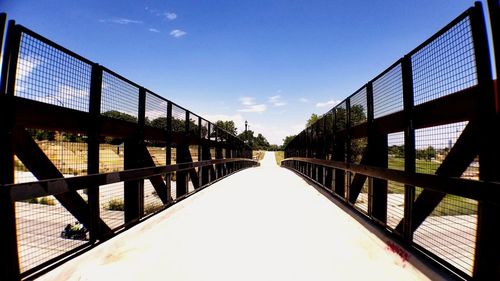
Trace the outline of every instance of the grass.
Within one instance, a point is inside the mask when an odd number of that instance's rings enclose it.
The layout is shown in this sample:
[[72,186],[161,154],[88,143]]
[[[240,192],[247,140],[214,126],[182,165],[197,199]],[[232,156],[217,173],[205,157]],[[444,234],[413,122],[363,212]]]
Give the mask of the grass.
[[276,151],[275,154],[275,159],[278,166],[282,165],[281,164],[281,162],[284,158],[284,151]]
[[[419,173],[431,174],[435,174],[436,171],[441,164],[440,162],[423,160],[417,159],[415,165],[416,163],[416,172]],[[404,171],[404,158],[401,158],[389,157],[388,162],[388,167],[391,169],[400,170]]]
[[259,150],[255,150],[257,151],[253,151],[253,153],[252,158],[258,161],[262,160],[265,154],[265,151]]
[[441,202],[434,210],[431,216],[449,216],[466,215],[470,215],[477,214],[477,201],[470,199],[458,196],[447,194]]
[[[470,199],[458,196],[448,194],[434,210],[431,216],[447,216],[466,215],[477,214],[477,201]],[[416,173],[434,174],[441,164],[440,162],[422,160],[416,159]],[[398,158],[390,157],[388,160],[388,167],[391,169],[404,170],[404,158]],[[388,192],[395,194],[404,194],[404,185],[400,183],[389,181],[388,184]],[[415,194],[417,198],[423,190],[423,188],[418,188],[417,186]]]

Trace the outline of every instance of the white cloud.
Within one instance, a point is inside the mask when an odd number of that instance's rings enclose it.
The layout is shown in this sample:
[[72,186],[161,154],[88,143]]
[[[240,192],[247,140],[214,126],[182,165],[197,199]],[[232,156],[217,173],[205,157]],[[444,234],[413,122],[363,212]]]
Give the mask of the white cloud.
[[255,104],[253,105],[249,105],[242,109],[237,110],[240,112],[258,113],[261,113],[267,110],[267,106],[264,104]]
[[241,104],[247,106],[254,105],[255,103],[255,99],[252,97],[242,97],[238,100],[240,100]]
[[27,90],[25,86],[31,84],[27,84],[23,83],[28,76],[33,72],[36,67],[42,63],[42,62],[37,59],[33,57],[29,56],[20,55],[18,59],[18,64],[16,72],[16,80],[18,81],[15,85],[15,92],[22,92],[26,90]]
[[332,107],[340,103],[340,101],[336,100],[329,100],[325,102],[320,102],[316,103],[316,107],[320,108],[325,107]]
[[304,103],[308,103],[309,101],[309,99],[305,98],[300,98],[299,101]]
[[83,101],[88,100],[89,93],[89,89],[81,89],[67,85],[61,84],[57,86],[57,91],[52,92],[43,96],[39,96],[32,98],[40,102],[41,102],[69,108],[74,108],[74,104]]
[[240,112],[244,112],[255,113],[253,112],[261,113],[267,110],[267,106],[264,104],[256,104],[255,99],[256,98],[244,96],[246,97],[241,97],[239,100],[242,106],[243,104],[244,108],[237,110]]
[[276,107],[278,107],[286,105],[287,103],[281,100],[281,96],[280,95],[276,95],[268,98],[268,102],[275,106]]
[[172,21],[176,19],[177,18],[177,14],[176,14],[172,12],[165,12],[164,15],[167,20]]
[[251,121],[250,126],[250,130],[254,131],[254,135],[261,133],[271,144],[275,144],[280,145],[283,143],[283,139],[287,136],[296,134],[304,129],[304,124],[290,126],[284,124],[271,126],[269,125],[262,126],[261,124],[254,124]]
[[170,31],[170,35],[176,38],[179,38],[187,34],[186,32],[178,29],[177,29]]
[[35,68],[39,65],[40,65],[40,61],[35,58],[27,56],[20,56],[18,59],[18,66],[16,72],[16,79],[19,80],[23,80],[32,73]]
[[158,29],[154,28],[149,28],[150,33],[151,32],[158,33],[160,32]]
[[141,21],[129,19],[123,18],[113,18],[111,19],[103,19],[99,20],[99,22],[104,23],[112,23],[125,25],[128,24],[142,24],[143,22]]

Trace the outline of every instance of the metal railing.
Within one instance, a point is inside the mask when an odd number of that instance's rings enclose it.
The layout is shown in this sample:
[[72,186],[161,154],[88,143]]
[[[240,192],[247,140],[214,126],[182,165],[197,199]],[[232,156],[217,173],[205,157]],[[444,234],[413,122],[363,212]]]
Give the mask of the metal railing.
[[[174,204],[216,181],[242,169],[258,165],[252,158],[252,149],[238,138],[201,117],[104,67],[82,57],[14,22],[9,20],[3,57],[0,97],[0,260],[0,280],[15,280],[35,275],[66,257],[109,238],[149,216]],[[0,32],[4,34],[6,15],[0,14]],[[81,230],[78,239],[68,234],[76,226]]]
[[[445,27],[321,117],[313,124],[301,132],[287,145],[282,165],[310,179],[365,216],[392,236],[456,276],[463,279],[494,280],[500,279],[498,254],[500,243],[493,238],[500,234],[494,218],[500,216],[500,173],[498,162],[500,158],[499,137],[498,93],[494,88],[485,24],[481,4],[477,3]],[[498,15],[498,1],[491,5],[497,11],[491,15]],[[493,28],[494,38],[498,39],[498,29]]]

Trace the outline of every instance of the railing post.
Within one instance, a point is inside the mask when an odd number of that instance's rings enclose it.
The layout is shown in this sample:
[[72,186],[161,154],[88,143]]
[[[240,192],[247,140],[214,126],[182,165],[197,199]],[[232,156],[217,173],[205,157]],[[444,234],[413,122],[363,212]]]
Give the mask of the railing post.
[[[13,107],[12,99],[14,94],[15,75],[19,50],[20,34],[17,29],[14,21],[9,21],[8,30],[6,39],[5,52],[3,59],[1,83],[0,96],[0,223],[1,227],[0,232],[0,271],[0,280],[20,280],[20,275],[19,254],[18,252],[15,203],[11,201],[10,190],[2,185],[14,183],[15,177],[14,152],[13,131],[15,123],[15,110]],[[0,34],[3,36],[3,27]]]
[[[126,139],[124,145],[124,166],[125,170],[143,167],[143,156],[141,153],[141,149],[144,145],[145,106],[146,95],[145,90],[142,86],[139,90],[138,100],[139,98],[138,107],[138,119],[137,130],[134,135]],[[138,222],[143,214],[144,208],[144,183],[143,179],[128,181],[124,182],[124,200],[125,224]]]
[[[333,126],[334,119],[333,118],[333,110],[331,110],[332,114],[327,114],[327,117],[325,117],[325,140],[326,152],[325,159],[330,160],[334,160],[329,157],[329,155],[331,152],[333,157],[333,135],[334,131]],[[332,189],[333,185],[332,186],[333,176],[333,169],[331,168],[325,168],[325,187],[328,189]],[[327,125],[329,121],[331,124],[329,129]]]
[[[92,65],[91,76],[89,102],[89,112],[91,121],[87,129],[88,138],[87,151],[88,155],[87,160],[87,174],[99,174],[99,163],[100,159],[99,154],[99,148],[100,144],[99,140],[100,124],[101,97],[102,85],[102,68],[97,64]],[[102,238],[100,226],[100,208],[99,195],[100,191],[98,185],[92,185],[87,188],[88,204],[89,206],[90,220],[89,232],[91,244]]]
[[[318,121],[315,122],[315,123],[311,125],[311,137],[312,141],[310,147],[313,153],[312,158],[318,158],[319,145],[318,144],[318,128],[317,130]],[[317,175],[317,165],[316,165],[312,163],[310,164],[311,168],[311,177],[314,181],[318,182]]]
[[[231,153],[231,146],[229,138],[229,135],[227,140],[228,144],[226,145],[225,154],[225,158],[228,159],[232,158]],[[232,163],[227,163],[226,166],[226,174],[232,173],[231,172],[232,168],[231,170]]]
[[[403,104],[406,127],[404,134],[404,160],[405,172],[409,174],[415,173],[416,170],[415,161],[416,154],[415,149],[415,131],[413,125],[413,109],[414,105],[412,65],[411,56],[406,56],[401,60],[403,97]],[[410,244],[413,240],[412,222],[413,204],[415,200],[415,187],[410,185],[405,185],[404,210],[403,238],[406,243]]]
[[[352,159],[351,135],[351,111],[350,98],[346,98],[346,127],[345,150],[345,158],[343,161],[347,163],[351,163]],[[345,179],[346,177],[345,184],[345,197],[349,202],[349,192],[351,184],[352,178],[352,173],[347,171],[345,171]]]
[[[187,144],[189,131],[189,111],[186,110],[185,114],[185,118],[184,129],[185,133],[182,139],[181,143],[176,143],[176,163],[178,164],[185,163],[187,157],[186,155],[189,151],[189,145]],[[176,194],[177,198],[184,195],[188,192],[188,171],[176,171]]]
[[500,92],[498,82],[498,78],[500,71],[500,4],[499,0],[487,0],[489,15],[493,44],[494,48],[493,48],[495,60],[494,64],[495,70],[496,68],[497,79],[494,86],[495,96],[495,109],[497,113],[500,113]]
[[[211,160],[210,149],[210,139],[211,123],[207,121],[207,138],[208,139],[204,140],[204,144],[202,148],[202,161]],[[202,177],[201,175],[202,187],[210,182],[210,168],[209,166],[205,166],[201,168],[202,170]]]
[[[202,145],[203,141],[202,134],[202,118],[198,116],[198,133],[197,131],[198,149],[197,162],[200,162],[202,159]],[[200,187],[203,185],[202,180],[202,167],[199,167],[198,170],[198,177],[199,179]]]
[[[337,133],[339,129],[339,113],[337,112],[339,108],[337,107],[334,111],[334,116],[335,114],[334,121],[335,119],[334,126],[334,146],[333,159],[336,161],[345,161],[345,149],[344,138],[339,137]],[[345,198],[345,174],[344,170],[338,169],[334,169],[334,191],[339,197]],[[344,123],[345,121],[345,116],[346,112],[341,113],[344,114]]]
[[[374,117],[373,94],[373,86],[371,81],[366,85],[367,101],[367,115],[368,137],[368,158],[369,164],[378,167],[388,168],[388,145],[387,134],[381,133],[375,128],[373,123]],[[387,219],[387,197],[388,189],[387,180],[375,178],[369,178],[369,202],[369,214],[377,221],[381,223],[385,226]]]
[[[216,126],[215,129],[215,138],[217,143],[215,149],[215,159],[221,159],[223,158],[222,153],[222,143],[219,129]],[[217,179],[221,177],[222,177],[222,164],[216,164],[216,177]]]
[[[3,59],[1,83],[0,96],[0,185],[8,184],[14,183],[14,150],[13,131],[15,124],[15,109],[13,108],[12,99],[14,95],[14,88],[16,77],[17,58],[18,58],[21,35],[17,29],[14,21],[10,20],[8,25],[5,46],[5,51]],[[20,276],[19,257],[17,241],[16,214],[15,203],[11,201],[10,193],[10,189],[0,186],[0,224],[3,228],[0,231],[0,264],[0,280],[18,280]]]
[[[312,140],[312,128],[310,127],[307,128],[306,141],[306,151],[308,159],[313,157],[312,148],[311,148],[313,143]],[[307,171],[307,176],[310,178],[312,178],[312,164],[308,163],[306,163]]]
[[[323,117],[322,132],[323,132],[322,137],[322,150],[323,154],[322,155],[322,159],[328,159],[328,150],[327,141],[326,122],[328,117],[328,113]],[[322,185],[325,187],[327,187],[327,168],[326,168],[323,166],[321,166],[322,174]]]
[[3,39],[5,31],[7,17],[6,13],[0,13],[0,49],[0,57],[2,56],[3,44]]
[[[475,6],[471,11],[470,16],[475,55],[478,85],[480,94],[478,111],[480,124],[479,167],[479,174],[480,180],[496,182],[500,181],[500,175],[498,172],[498,159],[500,159],[500,152],[498,132],[500,128],[500,118],[498,110],[498,99],[493,87],[490,59],[485,23],[481,5],[478,1]],[[500,215],[500,206],[491,204],[480,202],[478,204],[477,232],[475,252],[473,276],[475,280],[500,280],[500,257],[498,254],[500,251],[500,229],[498,226],[498,218]],[[493,17],[498,11],[498,1],[496,5],[496,10],[493,10]]]
[[[165,140],[166,142],[165,147],[166,145],[166,165],[168,166],[172,164],[171,159],[172,161],[172,104],[169,100],[167,103],[167,116]],[[171,185],[172,174],[168,172],[165,176],[165,182],[167,190],[169,201],[172,199],[172,183]]]

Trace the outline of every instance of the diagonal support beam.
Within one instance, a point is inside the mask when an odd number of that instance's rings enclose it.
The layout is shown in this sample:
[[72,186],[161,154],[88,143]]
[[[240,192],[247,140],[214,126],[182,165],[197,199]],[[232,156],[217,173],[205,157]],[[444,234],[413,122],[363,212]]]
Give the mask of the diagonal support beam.
[[[16,155],[38,180],[61,178],[65,177],[61,173],[44,153],[25,129],[16,129],[14,134],[15,146],[14,150]],[[74,217],[88,228],[90,225],[90,219],[89,206],[78,193],[75,190],[54,196]],[[101,237],[111,232],[111,228],[101,219],[99,220]]]
[[[195,168],[193,168],[188,170],[189,175],[192,183],[195,189],[199,188],[200,186],[199,176]],[[189,146],[186,146],[187,150],[187,151],[185,152],[186,162],[193,162],[193,161],[189,148]]]
[[[476,121],[470,121],[445,159],[435,173],[440,176],[453,177],[460,177],[474,159],[479,154],[479,138],[477,137],[479,133],[479,123]],[[446,195],[443,193],[427,190],[423,190],[415,201],[412,214],[412,232],[416,230],[433,211],[439,204]],[[396,231],[401,232],[403,229],[403,219],[396,228]]]
[[[160,175],[156,175],[149,178],[149,179],[155,190],[157,194],[161,200],[163,204],[167,204],[173,201],[170,192],[169,188],[167,186]],[[154,167],[155,165],[154,161],[149,152],[146,146],[142,146],[142,152],[143,156],[144,164],[147,167]]]
[[[348,198],[350,203],[354,204],[356,201],[362,189],[365,182],[366,182],[367,176],[362,174],[356,173],[353,178],[352,182],[349,188],[349,196]],[[369,147],[367,146],[363,153],[362,159],[361,159],[360,163],[361,165],[365,165],[369,164],[370,160],[369,151]]]
[[[201,167],[201,185],[205,185],[209,183],[211,177],[212,179],[214,178],[210,176],[210,174],[214,173],[213,165],[211,165],[207,167]],[[211,160],[210,146],[204,145],[201,150],[201,160],[205,161],[206,160]]]
[[[194,167],[186,171],[176,171],[176,193],[177,197],[183,196],[188,193],[188,188],[187,175],[188,173],[195,189],[199,187],[199,178]],[[177,164],[181,165],[181,167],[183,163],[192,163],[192,158],[189,150],[189,146],[185,144],[178,144],[176,150]]]

